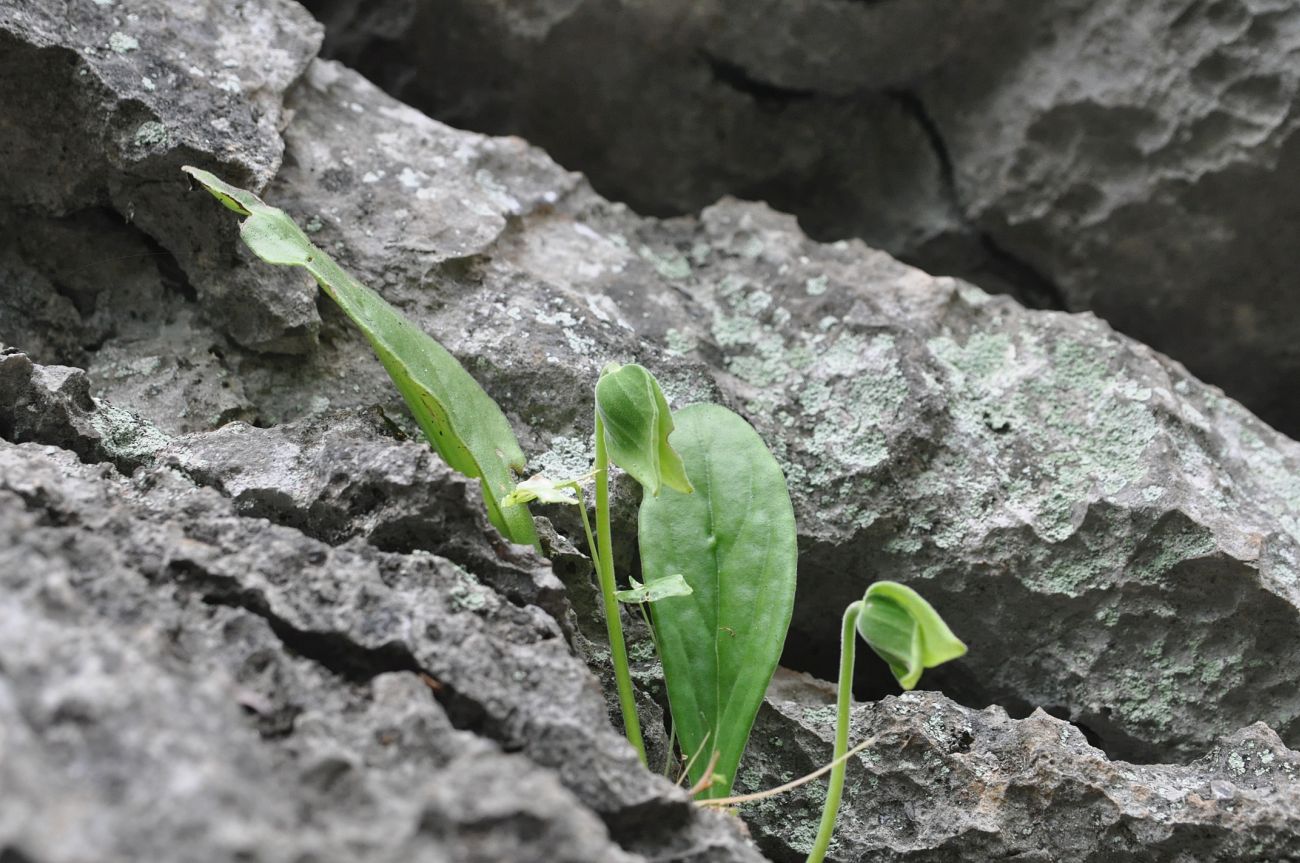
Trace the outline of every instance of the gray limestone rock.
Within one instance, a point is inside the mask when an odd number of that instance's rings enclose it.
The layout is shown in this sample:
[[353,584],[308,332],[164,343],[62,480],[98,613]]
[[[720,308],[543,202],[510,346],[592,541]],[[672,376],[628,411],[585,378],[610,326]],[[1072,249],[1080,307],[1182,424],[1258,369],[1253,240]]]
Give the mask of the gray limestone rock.
[[[506,409],[536,469],[568,477],[588,470],[593,382],[607,360],[640,360],[655,371],[675,406],[706,398],[732,406],[757,426],[787,471],[800,525],[800,590],[786,664],[832,676],[839,612],[878,577],[921,588],[973,650],[926,679],[966,704],[1000,704],[1018,716],[1040,707],[1084,726],[1112,759],[1189,762],[1241,728],[1263,720],[1291,747],[1300,746],[1300,701],[1291,672],[1300,656],[1300,448],[1173,362],[1089,316],[1036,312],[953,279],[926,275],[854,240],[820,245],[766,206],[725,201],[695,217],[663,220],[631,214],[522,141],[454,130],[399,103],[341,65],[319,60],[262,88],[283,146],[260,175],[251,154],[224,163],[213,148],[127,169],[24,151],[35,162],[0,175],[0,227],[0,260],[0,339],[35,356],[0,357],[0,431],[3,447],[6,607],[16,622],[0,660],[0,713],[29,757],[0,760],[24,802],[0,811],[0,844],[39,862],[87,859],[82,840],[122,859],[154,859],[196,832],[203,859],[228,859],[255,847],[268,859],[345,859],[360,846],[378,859],[490,859],[530,835],[572,859],[753,860],[726,821],[705,817],[634,764],[579,653],[600,668],[599,632],[572,512],[547,510],[576,621],[563,627],[555,574],[485,536],[477,502],[418,442],[393,439],[410,421],[362,337],[297,273],[263,266],[238,251],[231,214],[169,174],[188,157],[260,189],[347,267],[446,344]],[[185,49],[205,27],[251,28],[278,6],[247,3],[237,27],[226,5],[188,31],[165,13],[122,20],[157,33],[121,55],[135,62]],[[132,105],[102,83],[122,61],[104,55],[102,68],[77,59],[41,121],[80,130],[76,104]],[[22,57],[72,56],[67,32],[36,28],[46,8],[25,4],[0,12],[0,32]],[[90,706],[55,722],[29,705],[57,703],[52,666],[100,671]],[[635,488],[618,483],[616,526],[621,572],[635,573]],[[573,26],[562,5],[512,12],[544,33]],[[369,729],[389,710],[430,733],[402,733],[395,750]],[[144,175],[132,226],[105,227],[127,211],[110,190]],[[528,799],[470,802],[460,790],[506,786],[513,775]],[[266,299],[281,296],[312,307],[301,332]],[[54,817],[99,825],[63,841],[38,827]],[[152,700],[147,739],[119,718],[96,725],[77,716],[138,716]],[[884,671],[862,663],[861,695],[886,693]],[[961,45],[913,58],[917,69],[940,69]],[[80,797],[68,787],[66,765],[97,778]],[[232,757],[214,765],[203,739],[225,740]],[[5,142],[35,121],[6,111]],[[183,800],[155,833],[142,818]],[[195,799],[195,792],[197,774],[228,794]],[[289,36],[311,35],[299,12],[288,11]],[[757,735],[752,758],[771,758],[772,735]],[[251,339],[242,315],[276,322]],[[122,778],[136,760],[148,782],[138,789]],[[200,108],[182,99],[168,104],[195,123]],[[640,668],[648,697],[655,697],[653,662]],[[311,331],[286,358],[282,336]],[[93,424],[110,413],[122,419],[110,434]],[[1282,763],[1292,756],[1251,732]],[[102,14],[132,15],[125,0]],[[446,766],[445,791],[428,777]],[[1064,807],[1059,825],[1087,809]]]
[[1289,386],[1299,372],[1292,284],[1299,269],[1300,187],[1300,7],[1290,0],[919,0],[855,3],[838,0],[679,0],[672,2],[557,0],[542,3],[308,0],[328,28],[326,48],[404,100],[460,127],[524,136],[590,177],[602,193],[654,214],[694,212],[726,193],[765,201],[799,216],[808,231],[825,240],[854,235],[935,272],[952,273],[1039,306],[1095,311],[1118,328],[1171,355],[1294,435],[1300,420]]
[[[873,742],[849,761],[842,804],[828,861],[927,861],[1004,859],[1090,863],[1129,861],[1279,861],[1300,859],[1300,754],[1287,748],[1265,724],[1255,724],[1219,739],[1203,756],[1186,765],[1143,765],[1109,760],[1072,725],[1039,711],[1022,720],[1009,719],[1001,708],[967,709],[934,692],[915,692],[853,707],[851,742]],[[777,677],[754,730],[758,741],[740,777],[738,793],[758,791],[809,773],[831,760],[835,708],[832,688]],[[742,805],[742,812],[764,853],[779,863],[802,862],[812,844],[826,791],[823,779],[783,795]]]
[[[226,267],[238,254],[228,241],[234,231],[209,215],[181,213],[171,204],[185,185],[179,166],[193,162],[212,167],[256,188],[262,188],[277,171],[282,157],[283,94],[315,53],[321,37],[319,26],[292,0],[267,0],[238,4],[209,0],[177,4],[155,0],[16,0],[0,8],[0,134],[0,209],[9,209],[24,231],[30,218],[71,216],[103,208],[138,226],[186,267],[207,311],[237,342],[256,349],[301,353],[310,347],[320,327],[311,287],[277,273],[258,278],[243,270],[208,279],[218,262]],[[184,217],[192,214],[206,229],[196,232]]]
[[109,461],[128,473],[147,461],[168,442],[168,436],[137,415],[97,400],[91,395],[89,383],[84,372],[75,368],[34,364],[27,355],[0,344],[0,439],[16,442],[30,441],[59,446],[72,452],[89,462]]
[[335,546],[239,512],[236,503],[168,466],[145,467],[126,479],[109,464],[85,464],[65,448],[0,441],[0,729],[0,852],[36,863],[89,860],[407,860],[454,861],[757,860],[725,817],[698,812],[683,795],[639,768],[632,751],[610,725],[595,681],[566,645],[555,619],[534,605],[512,604],[455,563],[428,551],[384,552],[358,538]]
[[[322,214],[317,239],[356,273],[445,341],[513,417],[537,468],[570,476],[587,470],[591,384],[606,360],[640,359],[662,378],[674,403],[720,398],[754,421],[787,469],[801,528],[800,596],[786,660],[808,670],[833,675],[832,620],[876,578],[896,578],[920,587],[975,647],[968,658],[936,678],[960,698],[1022,710],[1048,706],[1091,728],[1113,755],[1143,759],[1183,757],[1249,722],[1268,721],[1292,744],[1300,733],[1300,700],[1279,657],[1300,657],[1296,572],[1300,469],[1299,448],[1176,365],[1086,315],[1035,313],[951,279],[930,277],[853,242],[819,245],[763,206],[724,203],[693,220],[658,221],[631,216],[517,142],[453,131],[384,98],[361,79],[334,64],[317,63],[288,98],[296,117],[285,133],[290,160],[267,194],[305,223]],[[356,335],[324,347],[325,365],[346,365],[363,387],[360,399],[324,377],[313,383],[334,403],[364,403],[389,386]],[[411,239],[449,230],[472,237],[476,218],[492,228],[472,257],[445,260],[436,245],[415,248]],[[459,172],[475,179],[454,197],[440,194]],[[631,531],[630,500],[619,522]],[[633,543],[618,548],[630,565]],[[329,134],[347,121],[348,136]]]
[[[935,680],[971,704],[998,702],[1017,712],[1047,706],[1089,727],[1115,756],[1150,760],[1196,754],[1223,734],[1262,719],[1294,745],[1300,732],[1300,700],[1285,668],[1300,652],[1296,573],[1300,475],[1297,447],[1171,362],[1088,317],[1030,312],[953,280],[927,276],[857,243],[816,244],[763,206],[724,203],[695,220],[645,220],[602,200],[581,182],[520,142],[454,131],[388,99],[353,72],[318,61],[290,93],[285,166],[265,194],[309,227],[320,244],[450,347],[506,408],[539,469],[571,475],[587,470],[591,386],[604,361],[639,359],[661,376],[674,403],[720,398],[756,423],[788,471],[801,528],[801,588],[786,661],[802,669],[833,675],[832,619],[875,578],[897,578],[923,589],[975,649]],[[328,338],[306,361],[283,364],[229,347],[244,396],[265,422],[383,400],[390,418],[404,415],[382,370],[356,332],[327,313]],[[631,566],[633,499],[622,497],[620,556]],[[217,204],[198,193],[170,206],[212,210]],[[887,683],[863,679],[863,692],[887,692]],[[216,381],[195,386],[196,399],[212,392]]]

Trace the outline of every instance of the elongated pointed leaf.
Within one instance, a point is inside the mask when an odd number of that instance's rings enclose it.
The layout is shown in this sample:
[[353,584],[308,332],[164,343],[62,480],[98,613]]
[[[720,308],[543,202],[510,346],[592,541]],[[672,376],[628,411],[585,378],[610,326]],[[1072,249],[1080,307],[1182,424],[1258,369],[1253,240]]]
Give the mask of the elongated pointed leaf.
[[918,684],[923,671],[964,655],[967,651],[966,645],[956,637],[935,609],[914,590],[896,582],[882,581],[871,585],[866,592],[857,624],[858,632],[871,648],[888,663],[892,672],[904,690],[911,690]]
[[670,410],[658,383],[648,370],[638,364],[627,364],[603,373],[596,386],[597,409],[605,430],[606,444],[611,460],[638,481],[650,495],[657,496],[664,485],[688,494],[692,489],[679,456],[667,440],[674,427]]
[[690,779],[697,783],[709,766],[714,748],[719,756],[714,771],[726,778],[705,791],[710,798],[728,795],[758,709],[782,651],[794,602],[797,552],[794,515],[782,472],[757,433],[741,417],[717,405],[693,405],[676,413],[674,440],[696,493],[688,495],[667,487],[659,497],[644,496],[639,519],[641,559],[644,573],[682,573],[694,592],[688,597],[665,599],[654,605],[654,618],[673,719],[684,752],[694,753],[707,741],[707,750],[695,758]]
[[652,603],[671,598],[690,595],[693,591],[682,573],[675,574],[654,580],[653,584],[642,584],[634,578],[629,578],[631,589],[616,591],[615,598],[620,602],[631,604]]
[[503,506],[501,499],[515,487],[514,471],[524,469],[525,458],[511,427],[498,406],[449,352],[385,301],[380,295],[356,281],[315,245],[283,211],[269,206],[251,193],[225,183],[209,172],[186,166],[185,170],[227,207],[246,217],[241,225],[241,238],[257,256],[269,263],[305,267],[325,292],[364,333],[433,447],[452,468],[479,480],[492,523],[511,541],[538,546],[538,540],[526,505]]

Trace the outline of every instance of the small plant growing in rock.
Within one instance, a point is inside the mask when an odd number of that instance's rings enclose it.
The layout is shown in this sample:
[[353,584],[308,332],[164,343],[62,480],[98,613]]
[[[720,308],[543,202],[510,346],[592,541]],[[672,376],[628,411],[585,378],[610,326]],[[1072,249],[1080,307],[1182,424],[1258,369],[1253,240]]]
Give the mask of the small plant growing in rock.
[[870,745],[874,740],[863,741],[850,751],[848,741],[857,637],[861,637],[889,666],[895,678],[904,690],[912,690],[920,680],[923,671],[964,655],[968,648],[952,632],[934,608],[913,589],[892,581],[880,581],[871,585],[862,599],[849,604],[842,619],[841,654],[837,689],[836,728],[832,762],[812,773],[769,791],[704,801],[706,805],[729,806],[778,795],[818,778],[827,772],[831,773],[819,829],[806,863],[822,863],[828,850],[838,813],[848,758]]
[[506,500],[521,504],[533,499],[578,505],[591,557],[597,571],[625,733],[644,765],[646,760],[618,604],[622,601],[645,603],[691,593],[680,573],[668,583],[648,582],[623,593],[617,590],[614,570],[609,495],[609,467],[612,460],[643,487],[648,500],[669,487],[687,496],[694,492],[680,457],[667,440],[674,428],[671,412],[657,380],[644,368],[635,364],[609,364],[603,369],[596,387],[594,429],[596,516],[596,531],[593,535],[579,483],[587,477],[553,482],[538,476],[520,485]]
[[[229,208],[242,215],[241,237],[253,252],[268,263],[304,267],[366,336],[433,447],[451,467],[479,480],[490,520],[509,539],[541,549],[527,504],[532,501],[577,505],[599,582],[625,732],[642,763],[646,762],[618,603],[637,604],[645,612],[662,662],[675,733],[691,758],[685,768],[706,805],[724,806],[770,796],[831,772],[822,820],[808,863],[824,860],[836,819],[849,755],[847,738],[857,635],[887,662],[903,689],[913,689],[924,670],[963,655],[967,650],[928,603],[910,588],[888,581],[876,583],[844,612],[833,762],[813,774],[766,793],[727,797],[754,721],[782,651],[793,608],[797,557],[795,520],[785,478],[760,436],[743,418],[718,405],[696,404],[671,413],[658,381],[642,366],[610,364],[602,371],[595,388],[594,469],[584,477],[555,481],[540,476],[516,483],[525,457],[502,410],[445,348],[372,291],[349,276],[282,211],[206,172],[189,166],[184,170]],[[610,464],[618,465],[644,488],[637,531],[644,582],[618,591],[614,572],[609,487]],[[595,532],[582,497],[582,482],[595,478]]]
[[[793,510],[781,470],[757,433],[743,418],[720,406],[700,403],[671,414],[658,382],[643,366],[610,364],[596,386],[595,463],[597,533],[594,537],[580,495],[580,478],[553,482],[536,477],[524,483],[506,500],[521,503],[534,499],[579,505],[591,555],[597,566],[625,730],[640,758],[645,759],[617,602],[651,606],[651,626],[664,671],[674,729],[690,759],[688,775],[704,797],[726,797],[765,691],[778,662],[793,609],[797,550]],[[633,583],[632,590],[616,591],[609,520],[608,471],[611,460],[639,482],[644,490],[638,532],[644,584]]]
[[856,639],[858,634],[887,664],[903,690],[915,689],[923,671],[964,655],[967,651],[966,645],[957,638],[933,607],[913,589],[892,581],[881,581],[870,585],[862,599],[849,605],[842,618],[841,654],[837,691],[836,731],[830,780],[821,822],[808,863],[821,863],[829,846],[838,812],[846,767]]
[[252,252],[268,263],[303,267],[314,277],[322,289],[363,332],[431,444],[451,468],[479,481],[490,520],[509,540],[541,549],[527,506],[503,503],[503,499],[515,486],[515,473],[524,469],[525,457],[510,424],[497,404],[443,346],[412,323],[374,291],[356,281],[313,243],[287,214],[262,202],[255,194],[230,185],[206,171],[187,166],[183,170],[232,211],[246,217],[240,227],[241,237]]

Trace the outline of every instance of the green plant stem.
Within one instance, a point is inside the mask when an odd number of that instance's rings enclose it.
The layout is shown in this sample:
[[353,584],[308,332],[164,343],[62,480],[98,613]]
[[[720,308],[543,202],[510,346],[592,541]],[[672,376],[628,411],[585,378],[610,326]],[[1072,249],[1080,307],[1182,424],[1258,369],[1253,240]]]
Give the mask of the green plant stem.
[[857,619],[862,609],[862,601],[856,601],[849,605],[844,614],[842,628],[842,643],[837,698],[837,716],[833,758],[836,763],[831,772],[826,799],[818,833],[806,863],[822,863],[829,847],[838,813],[846,770],[846,761],[842,760],[848,748]]
[[599,574],[599,555],[598,546],[594,537],[587,511],[585,499],[581,487],[575,482],[570,485],[576,490],[579,501],[578,507],[588,546],[591,559]]
[[626,737],[635,749],[642,764],[648,764],[636,708],[618,601],[615,595],[616,588],[612,552],[612,534],[610,521],[608,456],[606,450],[603,424],[598,412],[595,419],[596,509],[598,541],[597,567],[604,607],[611,653]]

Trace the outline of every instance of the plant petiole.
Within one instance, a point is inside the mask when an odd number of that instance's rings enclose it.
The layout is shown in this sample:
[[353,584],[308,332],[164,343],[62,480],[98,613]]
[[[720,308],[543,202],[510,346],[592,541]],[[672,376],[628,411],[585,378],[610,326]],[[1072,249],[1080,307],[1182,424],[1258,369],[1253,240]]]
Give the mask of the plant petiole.
[[[642,764],[646,766],[647,760],[637,712],[620,615],[621,611],[615,595],[616,587],[613,564],[609,496],[609,463],[606,449],[604,428],[598,410],[595,420],[595,462],[597,536],[596,559],[614,670],[626,737],[633,746]],[[586,521],[585,506],[583,516]]]
[[845,610],[842,625],[841,655],[837,693],[837,713],[832,768],[822,817],[813,847],[807,859],[807,863],[822,863],[829,847],[840,805],[846,769],[853,678],[858,619],[864,606],[863,600],[852,602]]

